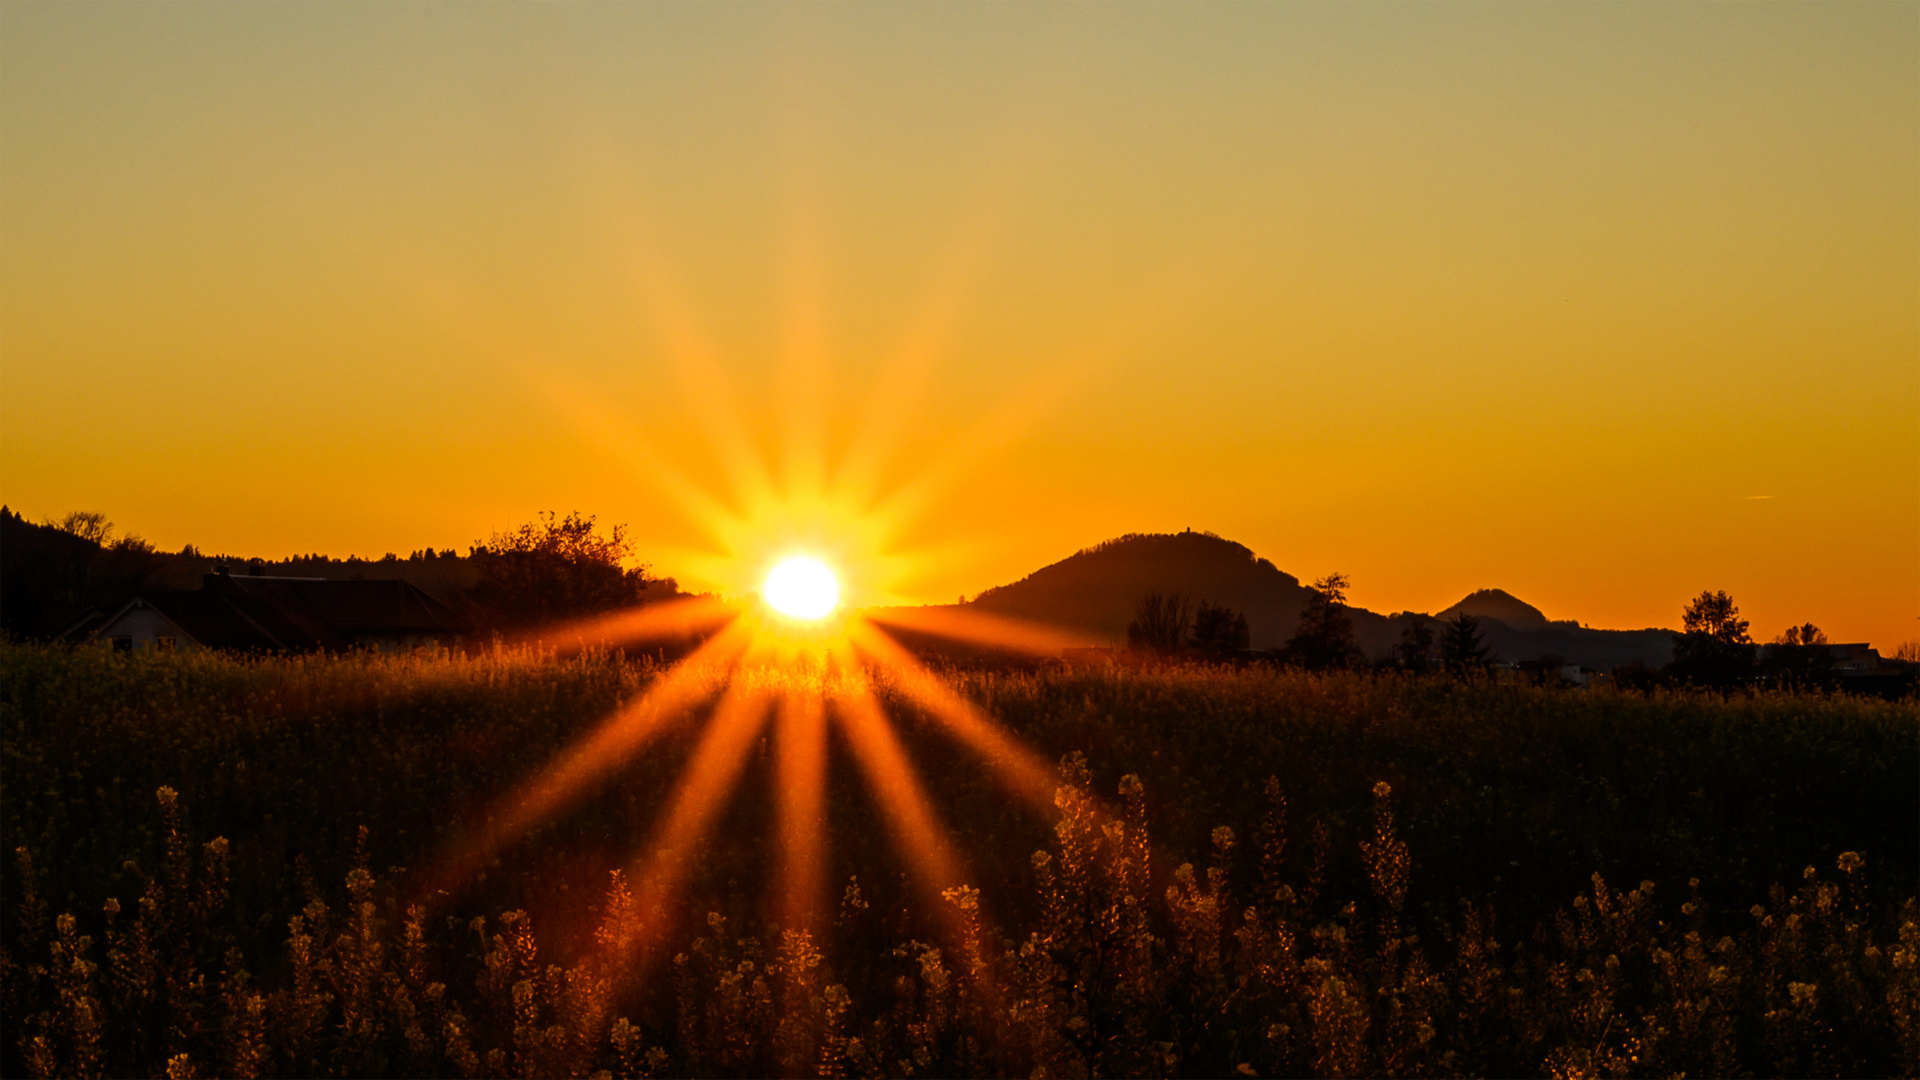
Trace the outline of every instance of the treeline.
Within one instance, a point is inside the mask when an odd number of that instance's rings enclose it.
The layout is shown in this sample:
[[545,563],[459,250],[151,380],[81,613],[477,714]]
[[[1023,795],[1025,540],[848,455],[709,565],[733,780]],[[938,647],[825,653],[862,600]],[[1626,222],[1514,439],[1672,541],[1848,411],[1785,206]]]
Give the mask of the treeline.
[[9,508],[0,507],[0,631],[21,640],[46,641],[87,611],[112,612],[143,590],[188,590],[200,587],[203,576],[219,567],[278,576],[406,580],[451,607],[481,633],[527,630],[677,595],[677,583],[638,563],[624,524],[602,533],[592,515],[547,513],[532,521],[475,541],[464,556],[453,549],[421,549],[403,557],[391,552],[378,559],[336,558],[316,553],[274,560],[207,554],[190,544],[175,552],[160,551],[138,535],[120,535],[102,512],[78,512],[34,524]]
[[[1251,652],[1246,617],[1227,607],[1173,593],[1149,592],[1139,600],[1128,630],[1128,648],[1139,655],[1163,659],[1194,658],[1218,661],[1261,661],[1314,671],[1383,668],[1421,674],[1440,670],[1460,678],[1482,677],[1503,661],[1487,643],[1482,620],[1464,611],[1444,621],[1411,614],[1390,654],[1370,660],[1357,642],[1346,599],[1350,580],[1338,572],[1315,581],[1294,634],[1281,648]],[[1637,662],[1608,673],[1621,685],[1635,689],[1671,688],[1833,690],[1841,685],[1834,649],[1826,634],[1812,622],[1790,626],[1766,645],[1755,641],[1731,596],[1723,591],[1704,591],[1682,609],[1683,632],[1674,635],[1673,661],[1657,669]],[[1559,656],[1543,655],[1513,662],[1512,667],[1534,682],[1556,686],[1567,663]],[[1913,690],[1913,675],[1920,670],[1920,645],[1908,642],[1891,658],[1880,661],[1907,693]]]

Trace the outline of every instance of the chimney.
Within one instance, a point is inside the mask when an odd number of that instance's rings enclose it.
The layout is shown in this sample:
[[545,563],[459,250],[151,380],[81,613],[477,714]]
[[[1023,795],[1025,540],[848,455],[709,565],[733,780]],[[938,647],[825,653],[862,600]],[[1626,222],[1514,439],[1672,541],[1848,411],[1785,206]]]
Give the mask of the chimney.
[[263,560],[256,558],[249,562],[247,570],[248,576],[258,577],[263,575],[264,569],[264,565]]

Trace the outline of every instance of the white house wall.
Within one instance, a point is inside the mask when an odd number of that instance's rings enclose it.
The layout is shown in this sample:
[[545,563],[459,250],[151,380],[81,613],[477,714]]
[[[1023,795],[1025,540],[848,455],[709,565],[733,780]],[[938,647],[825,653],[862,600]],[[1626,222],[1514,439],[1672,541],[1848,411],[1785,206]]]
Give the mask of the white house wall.
[[198,643],[158,610],[142,602],[121,612],[94,632],[93,638],[98,644],[107,645],[115,638],[130,638],[135,651],[153,648],[157,640],[171,637],[177,650],[184,651],[199,648]]

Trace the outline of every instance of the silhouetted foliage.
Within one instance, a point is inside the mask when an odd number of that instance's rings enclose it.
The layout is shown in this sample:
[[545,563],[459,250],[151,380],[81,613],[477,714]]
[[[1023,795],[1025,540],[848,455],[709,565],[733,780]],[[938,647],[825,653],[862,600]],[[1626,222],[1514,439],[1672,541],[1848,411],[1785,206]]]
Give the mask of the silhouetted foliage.
[[1662,674],[1657,670],[1639,661],[1615,667],[1611,673],[1613,684],[1618,689],[1643,693],[1650,693],[1665,682]]
[[1457,676],[1466,676],[1483,669],[1490,659],[1490,650],[1484,645],[1480,630],[1480,620],[1473,616],[1462,612],[1446,622],[1441,639],[1441,655],[1443,664],[1448,672]]
[[1345,574],[1335,573],[1319,579],[1311,588],[1308,601],[1302,611],[1296,633],[1284,646],[1280,655],[1281,662],[1311,670],[1326,670],[1352,667],[1364,659],[1354,639],[1351,617],[1347,613],[1345,599],[1350,583]]
[[1224,605],[1218,605],[1202,600],[1194,613],[1190,644],[1203,655],[1215,659],[1230,658],[1247,649],[1250,641],[1250,632],[1244,615]]
[[1809,689],[1825,685],[1831,677],[1833,661],[1827,636],[1811,622],[1796,626],[1790,626],[1766,648],[1764,668],[1767,677],[1777,685],[1790,688]]
[[574,512],[560,518],[550,511],[512,531],[497,533],[472,549],[479,578],[467,597],[478,623],[492,629],[534,628],[576,618],[615,611],[675,594],[673,580],[649,578],[644,567],[622,566],[634,554],[623,525],[615,525],[606,537],[595,532],[595,517]]
[[1429,667],[1435,644],[1435,635],[1427,619],[1423,616],[1413,616],[1410,622],[1402,631],[1400,641],[1394,650],[1394,662],[1400,669],[1416,673],[1425,673]]
[[1741,619],[1731,596],[1723,591],[1704,591],[1683,609],[1683,633],[1675,636],[1674,660],[1667,669],[1669,676],[1679,682],[1708,687],[1730,687],[1747,681],[1754,674],[1756,648],[1748,634],[1749,621]]
[[1748,621],[1740,618],[1738,610],[1730,595],[1723,591],[1704,591],[1683,609],[1683,629],[1686,634],[1701,633],[1716,641],[1735,645],[1748,643]]
[[159,557],[150,544],[137,536],[115,537],[113,525],[102,512],[76,512],[35,525],[6,508],[0,508],[0,628],[19,637],[41,640],[51,637],[78,614],[93,608],[115,609],[131,598],[158,566]]
[[1182,594],[1149,592],[1137,603],[1134,620],[1128,626],[1129,648],[1165,656],[1177,654],[1187,641],[1193,617],[1191,601]]

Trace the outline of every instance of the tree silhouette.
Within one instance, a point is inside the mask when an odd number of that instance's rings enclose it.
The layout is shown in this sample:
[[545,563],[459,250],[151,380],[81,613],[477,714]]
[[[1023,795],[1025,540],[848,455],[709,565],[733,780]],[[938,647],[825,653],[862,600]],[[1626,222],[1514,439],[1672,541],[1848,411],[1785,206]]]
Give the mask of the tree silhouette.
[[1411,618],[1407,626],[1403,628],[1399,644],[1394,647],[1394,661],[1402,669],[1416,673],[1426,673],[1435,643],[1434,633],[1425,616],[1416,616]]
[[1811,688],[1823,684],[1831,675],[1832,657],[1827,636],[1811,622],[1796,626],[1790,626],[1767,647],[1764,666],[1768,675],[1781,686],[1799,689]]
[[1675,678],[1701,686],[1730,686],[1744,681],[1753,675],[1756,647],[1748,635],[1749,621],[1739,618],[1738,610],[1729,594],[1723,591],[1704,591],[1683,609],[1683,633],[1675,636],[1674,659],[1667,672]]
[[595,532],[595,518],[575,511],[562,518],[548,512],[516,529],[498,533],[472,549],[479,580],[467,595],[478,623],[493,629],[526,628],[617,610],[675,594],[673,581],[648,577],[645,566],[624,567],[633,553],[623,525],[615,525],[606,537]]
[[1223,659],[1233,657],[1248,647],[1250,639],[1249,627],[1244,616],[1230,608],[1202,600],[1194,613],[1191,642],[1194,648],[1208,658]]
[[1749,642],[1747,620],[1738,618],[1739,612],[1730,595],[1723,591],[1704,591],[1683,609],[1683,629],[1688,634],[1701,633],[1726,644],[1740,644]]
[[1344,574],[1334,573],[1320,579],[1312,586],[1307,604],[1303,609],[1296,633],[1282,649],[1281,658],[1284,662],[1315,670],[1351,667],[1364,658],[1354,640],[1351,619],[1346,610],[1345,597],[1351,582]]
[[47,518],[43,524],[99,547],[106,547],[111,541],[114,527],[105,514],[100,512],[74,511],[59,519]]
[[1191,602],[1179,592],[1167,594],[1148,592],[1136,605],[1135,617],[1128,627],[1128,641],[1130,648],[1166,656],[1177,654],[1186,642],[1193,615]]
[[1484,667],[1490,658],[1490,650],[1484,645],[1479,626],[1479,619],[1465,612],[1459,612],[1445,624],[1441,639],[1441,653],[1443,664],[1449,672],[1459,676],[1470,674]]
[[102,512],[75,512],[34,525],[5,507],[0,509],[0,619],[0,629],[29,638],[48,638],[80,613],[93,608],[110,611],[125,603],[153,576],[161,559],[150,544],[137,536],[114,537],[114,526]]

